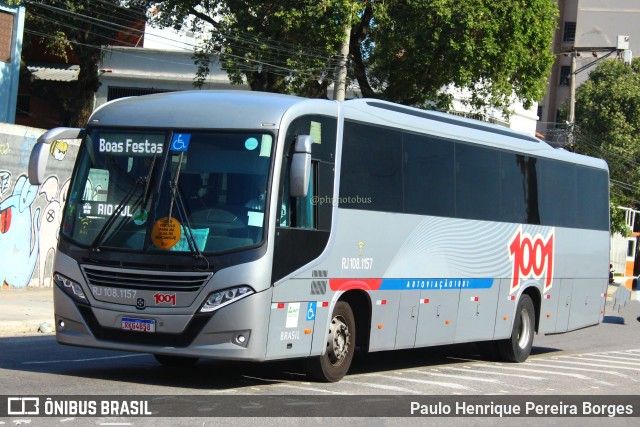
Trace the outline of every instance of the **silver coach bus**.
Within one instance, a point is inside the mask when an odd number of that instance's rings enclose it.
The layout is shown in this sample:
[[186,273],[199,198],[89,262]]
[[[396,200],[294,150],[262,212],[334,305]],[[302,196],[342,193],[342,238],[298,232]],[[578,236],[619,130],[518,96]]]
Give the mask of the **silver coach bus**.
[[535,333],[560,333],[600,323],[603,314],[609,262],[609,213],[608,170],[604,161],[554,149],[541,140],[489,124],[376,100],[327,101],[241,91],[192,91],[120,99],[97,108],[84,129],[57,128],[45,133],[33,150],[28,175],[34,185],[42,181],[50,142],[67,138],[83,138],[64,210],[55,267],[55,312],[57,340],[63,344],[150,353],[162,364],[191,364],[202,358],[262,361],[289,358],[308,358],[309,375],[322,381],[338,381],[347,373],[356,347],[368,352],[477,341],[486,355],[518,363],[528,358]]

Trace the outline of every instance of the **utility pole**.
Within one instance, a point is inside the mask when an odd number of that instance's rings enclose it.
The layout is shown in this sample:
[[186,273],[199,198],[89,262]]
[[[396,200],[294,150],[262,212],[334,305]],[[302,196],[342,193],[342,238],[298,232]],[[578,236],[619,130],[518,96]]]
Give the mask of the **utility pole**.
[[336,68],[336,78],[334,84],[334,95],[333,99],[339,101],[345,100],[346,88],[347,64],[347,60],[349,52],[350,37],[351,29],[350,20],[348,19],[344,29],[345,34],[344,35],[345,38],[340,50],[340,54],[338,64]]
[[[570,94],[568,110],[568,115],[567,122],[571,128],[575,123],[575,107],[576,85],[576,75],[581,72],[595,65],[600,61],[607,58],[616,52],[619,58],[621,57],[626,62],[631,62],[632,55],[629,49],[629,36],[622,35],[618,35],[616,47],[573,47],[571,53],[570,82]],[[591,52],[593,56],[598,59],[585,65],[577,70],[577,56],[580,56],[579,52]],[[606,55],[598,57],[597,52],[608,52]]]
[[578,52],[574,49],[571,53],[570,81],[570,96],[569,105],[568,118],[569,126],[572,127],[575,122],[575,107],[576,85],[576,67],[577,61],[576,57]]

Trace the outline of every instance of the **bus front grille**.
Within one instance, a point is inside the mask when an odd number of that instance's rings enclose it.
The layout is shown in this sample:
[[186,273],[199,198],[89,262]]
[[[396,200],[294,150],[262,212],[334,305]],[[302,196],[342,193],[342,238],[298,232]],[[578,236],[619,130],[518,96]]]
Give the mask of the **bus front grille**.
[[107,267],[100,267],[83,265],[81,267],[89,285],[97,286],[158,291],[189,292],[198,292],[207,282],[211,278],[212,274],[208,272],[204,273],[182,272],[156,272],[145,270],[120,269]]
[[189,346],[203,329],[209,320],[213,317],[213,313],[206,315],[197,315],[193,317],[183,332],[175,334],[169,333],[161,333],[147,334],[139,332],[122,330],[113,328],[108,328],[101,325],[93,313],[91,307],[83,304],[75,304],[94,337],[98,340],[139,345],[160,346],[183,348]]

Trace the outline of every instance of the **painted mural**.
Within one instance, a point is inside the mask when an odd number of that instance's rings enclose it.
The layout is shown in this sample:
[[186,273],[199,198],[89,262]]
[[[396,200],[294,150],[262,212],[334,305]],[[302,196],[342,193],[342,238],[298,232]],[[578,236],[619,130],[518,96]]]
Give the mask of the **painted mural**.
[[28,180],[27,169],[31,149],[44,130],[4,124],[0,124],[0,283],[3,288],[23,288],[29,286],[51,286],[53,260],[57,246],[58,233],[61,221],[61,216],[69,185],[69,179],[77,153],[77,146],[65,141],[59,141],[52,144],[47,169],[48,176],[41,185],[31,185]]

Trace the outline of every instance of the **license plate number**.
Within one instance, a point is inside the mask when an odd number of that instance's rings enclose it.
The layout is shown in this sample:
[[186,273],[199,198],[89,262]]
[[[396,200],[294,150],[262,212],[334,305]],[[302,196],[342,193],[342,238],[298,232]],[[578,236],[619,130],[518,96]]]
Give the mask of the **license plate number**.
[[140,332],[151,333],[155,333],[155,321],[147,319],[125,318],[127,317],[121,319],[121,326],[123,330],[128,330]]

